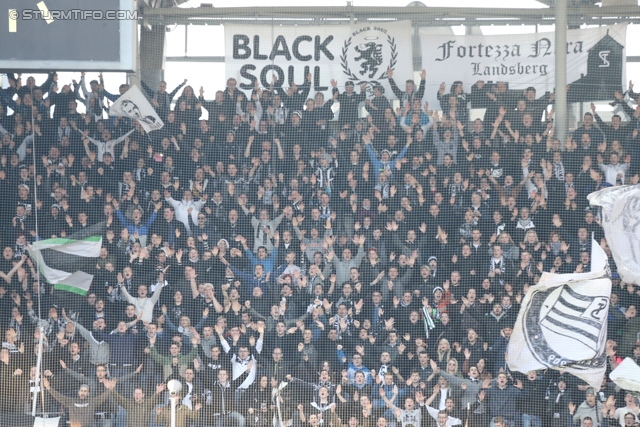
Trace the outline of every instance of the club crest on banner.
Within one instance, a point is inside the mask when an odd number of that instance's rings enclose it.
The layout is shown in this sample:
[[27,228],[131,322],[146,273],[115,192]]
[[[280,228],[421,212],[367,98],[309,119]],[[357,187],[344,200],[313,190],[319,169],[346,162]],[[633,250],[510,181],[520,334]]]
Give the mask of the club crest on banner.
[[580,294],[572,289],[570,285],[566,285],[556,288],[535,292],[532,296],[527,314],[524,318],[523,330],[525,334],[525,340],[532,354],[542,363],[548,363],[558,366],[572,365],[576,367],[582,366],[597,367],[605,364],[605,359],[601,353],[602,344],[606,338],[606,330],[603,325],[608,312],[609,298],[605,296],[590,296]]
[[286,87],[294,82],[298,85],[310,83],[312,92],[325,92],[335,83],[337,88],[343,88],[348,80],[358,85],[367,84],[368,95],[372,95],[373,87],[381,84],[388,99],[395,99],[386,70],[393,69],[395,80],[404,81],[413,78],[412,57],[412,28],[409,21],[370,24],[366,23],[355,23],[348,25],[336,25],[284,26],[224,24],[227,55],[225,62],[226,74],[237,78],[239,89],[252,92],[257,80],[262,87]]
[[[379,27],[366,27],[354,33],[354,35],[346,39],[343,44],[340,57],[340,63],[343,73],[351,80],[355,82],[366,80],[373,84],[378,84],[380,80],[388,80],[387,71],[388,67],[393,70],[397,63],[398,53],[395,38],[388,34],[386,29]],[[354,69],[350,68],[353,63]]]

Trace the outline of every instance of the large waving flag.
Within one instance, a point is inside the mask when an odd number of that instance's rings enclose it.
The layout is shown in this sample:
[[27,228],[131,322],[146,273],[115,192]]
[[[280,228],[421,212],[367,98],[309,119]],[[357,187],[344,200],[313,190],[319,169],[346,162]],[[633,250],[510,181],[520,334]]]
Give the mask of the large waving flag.
[[148,132],[160,129],[165,125],[153,107],[137,86],[131,86],[129,90],[118,98],[109,109],[109,115],[114,116],[129,117],[138,121],[143,128]]
[[538,285],[529,289],[523,301],[508,347],[508,364],[511,369],[525,373],[533,370],[548,369],[564,370],[584,380],[592,387],[599,388],[606,369],[606,341],[607,319],[611,289],[610,273],[606,254],[599,244],[592,240],[591,271],[586,273],[562,274],[543,273]]
[[632,358],[627,357],[610,373],[609,377],[616,385],[625,390],[629,391],[640,392],[640,367],[636,364]]
[[616,269],[624,282],[640,285],[640,184],[631,186],[614,186],[589,194],[588,199],[592,205],[601,207],[601,223],[609,246],[616,264]]
[[55,238],[37,241],[27,247],[31,258],[37,262],[44,277],[57,289],[75,293],[81,295],[86,295],[93,280],[93,273],[102,244],[102,232],[104,228],[104,221],[71,235],[66,238]]

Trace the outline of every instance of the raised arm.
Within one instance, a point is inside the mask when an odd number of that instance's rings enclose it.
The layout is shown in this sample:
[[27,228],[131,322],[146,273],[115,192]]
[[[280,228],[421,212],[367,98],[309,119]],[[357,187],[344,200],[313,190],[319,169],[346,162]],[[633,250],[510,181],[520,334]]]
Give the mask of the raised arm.
[[[120,286],[120,291],[124,296],[127,301],[128,302],[135,305],[135,300],[128,292],[126,288],[126,286]],[[160,293],[158,292],[157,292],[158,294]]]

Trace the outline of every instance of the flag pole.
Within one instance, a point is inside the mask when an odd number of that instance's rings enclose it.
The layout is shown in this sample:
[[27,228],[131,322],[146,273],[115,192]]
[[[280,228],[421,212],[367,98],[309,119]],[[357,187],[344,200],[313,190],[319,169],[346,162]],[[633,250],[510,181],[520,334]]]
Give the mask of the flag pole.
[[[34,168],[34,176],[36,179],[33,186],[34,202],[33,210],[34,208],[35,231],[37,239],[40,239],[39,232],[38,207],[38,195],[37,186],[38,188],[37,178],[36,143],[35,118],[32,113],[31,121],[32,137],[32,153]],[[40,373],[42,365],[42,359],[44,335],[44,329],[42,325],[38,326],[40,332],[38,348],[34,393],[32,405],[32,416],[35,416],[40,384]],[[41,288],[42,284],[40,282],[41,275],[40,264],[36,262],[38,286],[37,293],[38,291],[38,317],[42,320],[41,305]],[[44,393],[42,394],[43,404],[42,408],[44,413]],[[57,81],[51,84],[57,84]]]
[[31,415],[35,417],[36,413],[37,400],[39,391],[40,377],[40,373],[42,360],[43,348],[43,344],[44,330],[42,326],[39,326],[40,335],[39,338],[37,359],[36,370],[35,383],[33,399],[32,406],[32,413]]

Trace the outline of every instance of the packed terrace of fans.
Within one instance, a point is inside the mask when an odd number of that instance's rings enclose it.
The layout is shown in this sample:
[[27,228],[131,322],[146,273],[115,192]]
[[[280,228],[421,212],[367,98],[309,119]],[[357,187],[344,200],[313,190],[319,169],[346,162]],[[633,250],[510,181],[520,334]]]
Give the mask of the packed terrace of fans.
[[[420,81],[395,82],[388,72],[398,106],[395,110],[381,87],[349,83],[310,97],[311,77],[286,87],[258,87],[244,94],[230,78],[225,89],[188,87],[186,79],[171,92],[164,81],[156,88],[142,87],[165,127],[147,134],[135,120],[107,116],[108,106],[129,88],[122,84],[119,95],[106,92],[102,79],[61,82],[55,72],[38,85],[32,77],[9,75],[10,87],[0,92],[0,185],[5,202],[1,208],[3,255],[0,266],[0,322],[3,331],[0,411],[19,414],[31,410],[39,337],[45,335],[38,412],[59,413],[80,425],[170,425],[165,384],[172,379],[181,380],[179,426],[317,426],[430,425],[509,426],[634,425],[640,412],[637,398],[604,379],[599,391],[565,372],[510,372],[506,350],[523,296],[543,273],[589,272],[592,235],[610,256],[596,209],[589,206],[586,195],[604,187],[639,183],[640,167],[637,96],[632,87],[609,101],[622,112],[605,124],[594,106],[563,142],[554,136],[554,93],[541,96],[532,88],[511,88],[508,83],[450,82],[438,86],[439,106],[421,102],[429,76],[423,70]],[[93,226],[103,237],[100,256],[87,272],[95,276],[86,298],[52,288],[39,273],[26,248],[36,240],[72,237]],[[608,324],[608,372],[626,356],[640,360],[637,285],[621,283],[611,258],[614,285]],[[469,109],[486,109],[482,119],[469,120]]]

